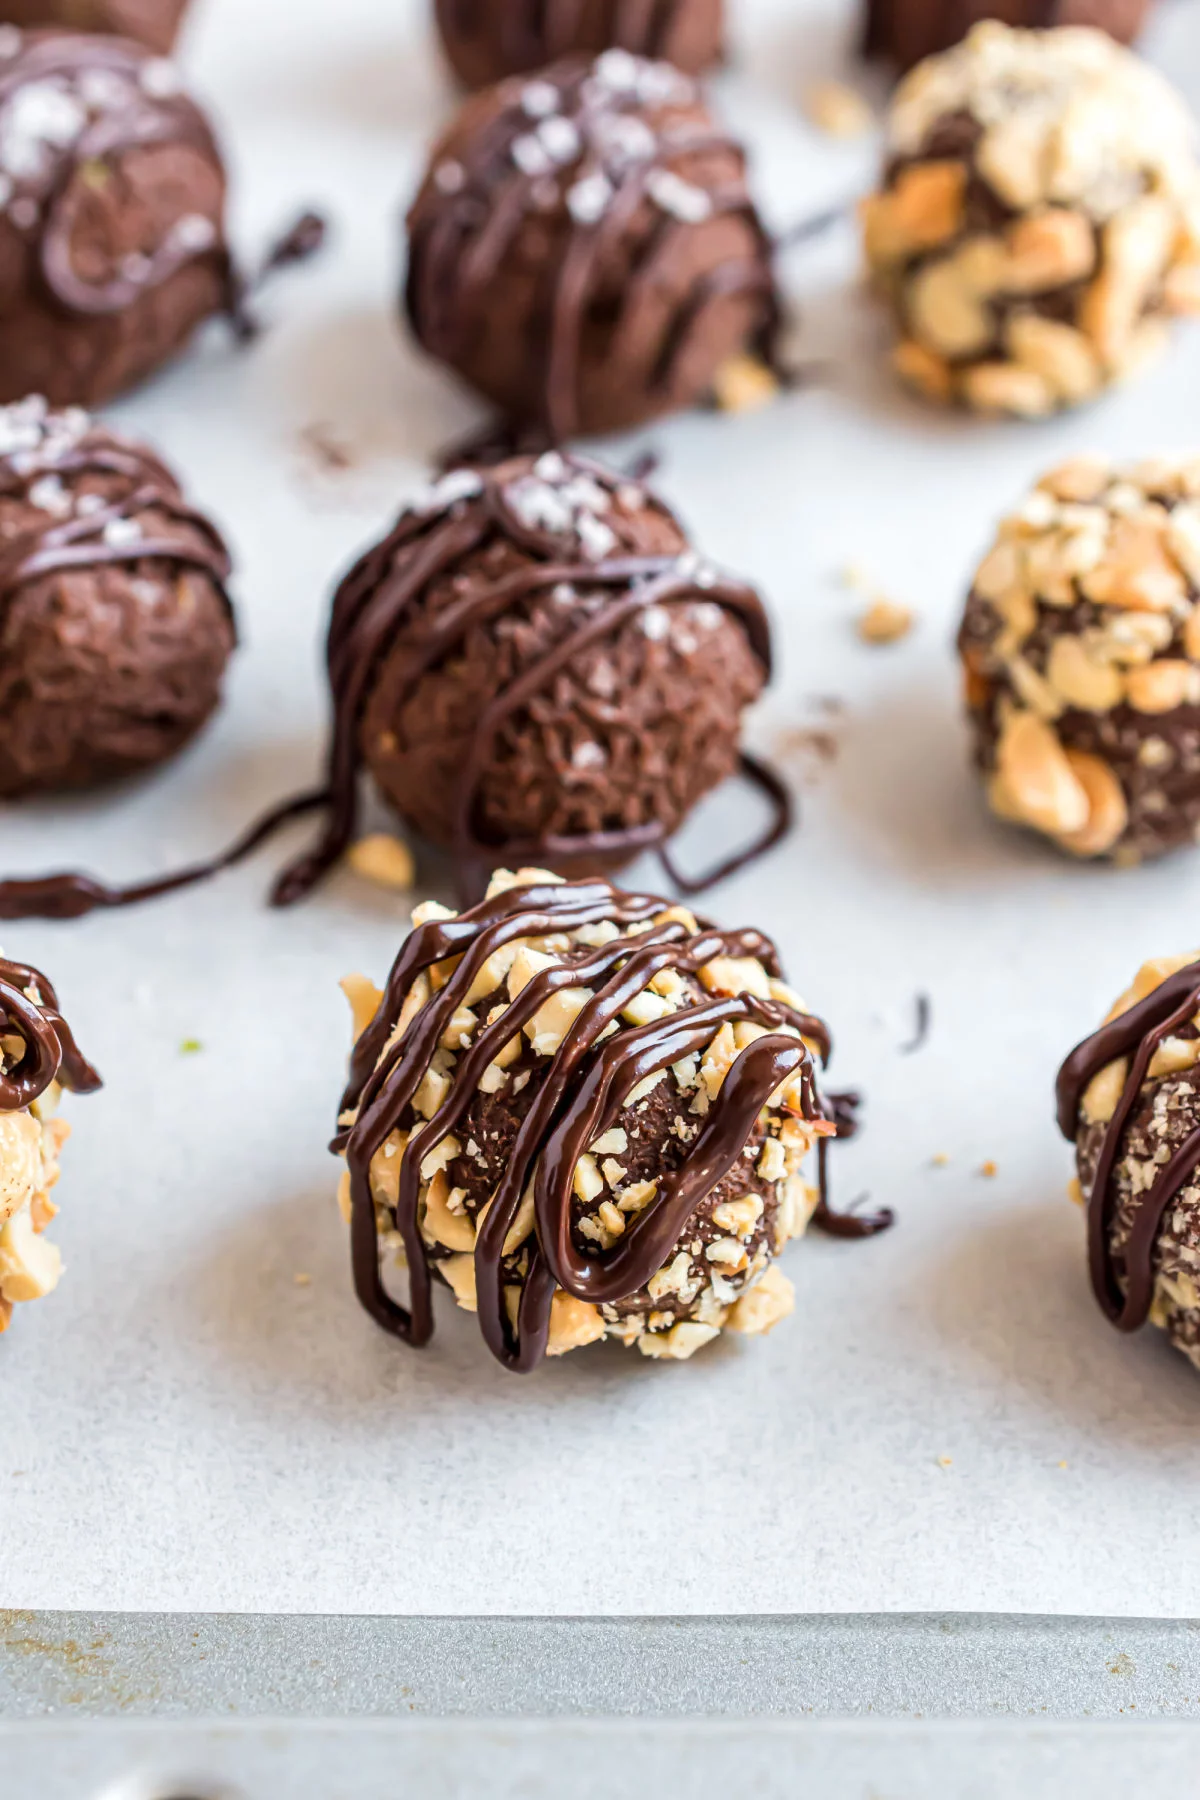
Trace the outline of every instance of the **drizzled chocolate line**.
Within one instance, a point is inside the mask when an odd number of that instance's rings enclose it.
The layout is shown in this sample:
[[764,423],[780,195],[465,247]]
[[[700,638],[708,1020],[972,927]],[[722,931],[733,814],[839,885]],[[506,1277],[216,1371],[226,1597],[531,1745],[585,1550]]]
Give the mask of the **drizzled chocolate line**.
[[1153,1250],[1167,1208],[1200,1167],[1200,1126],[1190,1134],[1161,1169],[1149,1191],[1138,1197],[1129,1241],[1118,1254],[1111,1246],[1113,1208],[1112,1177],[1123,1133],[1158,1047],[1200,1010],[1200,962],[1177,971],[1141,1001],[1081,1042],[1061,1065],[1056,1084],[1057,1120],[1061,1133],[1072,1142],[1077,1136],[1082,1096],[1094,1076],[1111,1062],[1135,1053],[1118,1104],[1104,1131],[1087,1207],[1089,1269],[1094,1294],[1110,1322],[1124,1333],[1138,1330],[1148,1319],[1154,1291]]
[[[30,967],[0,958],[0,1037],[11,1034],[25,1041],[24,1055],[6,1072],[0,1069],[0,1112],[22,1110],[38,1099],[55,1080],[72,1092],[87,1094],[101,1087],[100,1077],[80,1052],[68,1025],[59,1012],[56,992],[44,975]],[[30,998],[30,989],[38,998]]]
[[[668,920],[595,949],[576,950],[571,959],[536,974],[462,1056],[449,1095],[419,1135],[419,1152],[402,1158],[395,1221],[406,1247],[411,1307],[401,1307],[383,1288],[369,1165],[388,1137],[402,1125],[439,1042],[489,957],[513,939],[551,935],[606,921],[622,928],[652,920],[668,908],[660,897],[622,892],[603,880],[511,888],[453,919],[427,922],[412,931],[393,967],[378,1012],[357,1043],[339,1117],[354,1116],[332,1142],[350,1169],[352,1258],[356,1293],[369,1314],[388,1332],[417,1347],[432,1336],[431,1266],[418,1221],[421,1162],[458,1124],[491,1060],[556,991],[594,985],[594,992],[564,1036],[514,1142],[500,1183],[480,1219],[474,1256],[480,1326],[490,1351],[507,1369],[527,1373],[544,1355],[555,1287],[593,1304],[613,1303],[637,1292],[661,1266],[698,1201],[721,1180],[740,1156],[762,1107],[789,1075],[800,1074],[803,1116],[828,1134],[838,1130],[818,1092],[806,1037],[827,1061],[832,1042],[822,1020],[748,994],[705,1001],[643,1026],[603,1035],[655,973],[669,968],[691,976],[716,956],[755,957],[777,976],[779,963],[773,943],[757,931],[689,930],[680,920]],[[768,1031],[738,1054],[679,1170],[660,1182],[653,1202],[632,1221],[617,1247],[602,1256],[581,1253],[571,1235],[572,1182],[579,1156],[618,1116],[625,1097],[640,1080],[704,1048],[724,1021],[751,1020]],[[536,1232],[524,1242],[529,1256],[514,1333],[504,1301],[504,1246],[531,1183]],[[425,971],[453,956],[463,959],[437,994],[414,1008],[414,986]]]
[[[532,123],[516,102],[455,150],[464,181],[452,194],[438,188],[435,171],[420,191],[409,216],[410,247],[406,306],[416,335],[429,352],[453,366],[469,333],[478,327],[478,310],[517,233],[535,208],[533,194],[540,177],[526,174],[512,158],[513,145]],[[744,167],[744,152],[734,139],[710,127],[655,133],[653,154],[617,167],[615,158],[605,159],[604,174],[615,190],[600,218],[589,224],[572,218],[570,240],[557,275],[547,337],[544,414],[553,440],[564,443],[577,433],[582,338],[598,274],[611,265],[652,180],[678,158],[717,151],[731,154]],[[775,369],[781,313],[773,271],[773,246],[743,179],[703,190],[710,209],[705,219],[740,216],[752,229],[757,255],[727,262],[696,280],[677,305],[653,386],[666,392],[711,303],[737,293],[761,293],[764,309],[754,348]],[[655,227],[626,280],[622,313],[629,320],[650,300],[679,249],[680,237],[697,226],[658,207]],[[601,90],[592,75],[593,63],[571,61],[540,77],[558,87],[564,114],[586,127],[599,117],[622,117],[622,95]]]

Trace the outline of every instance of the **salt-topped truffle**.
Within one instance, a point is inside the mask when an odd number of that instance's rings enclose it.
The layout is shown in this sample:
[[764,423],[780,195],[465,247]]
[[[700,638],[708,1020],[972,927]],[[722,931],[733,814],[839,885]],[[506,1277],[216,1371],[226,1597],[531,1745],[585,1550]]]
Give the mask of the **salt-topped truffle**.
[[458,78],[469,88],[481,88],[511,75],[530,73],[566,56],[599,53],[613,47],[671,63],[689,74],[699,74],[721,59],[724,0],[654,0],[653,4],[623,0],[436,0],[436,17],[446,55]]
[[1093,27],[1103,30],[1120,43],[1129,44],[1137,37],[1149,10],[1149,0],[1048,0],[977,0],[867,0],[863,52],[867,57],[880,57],[907,71],[924,58],[954,46],[980,21],[998,18],[1010,26],[1026,28]]
[[108,431],[78,409],[52,410],[38,398],[0,409],[0,798],[85,786],[164,761],[194,735],[215,708],[235,633],[227,592],[228,554],[214,525],[184,502],[175,478],[148,447]]
[[110,33],[133,40],[162,55],[172,50],[189,0],[0,0],[0,21],[27,28],[50,27],[88,33]]
[[99,404],[139,382],[183,348],[203,319],[236,306],[236,284],[224,235],[225,171],[205,115],[183,91],[173,65],[119,38],[18,30],[0,26],[0,402],[40,391],[57,404]]
[[1072,854],[1135,863],[1200,838],[1200,457],[1162,457],[1121,469],[1100,458],[1080,457],[1050,472],[1000,528],[998,539],[976,573],[959,638],[976,759],[986,778],[990,804],[999,815],[1042,832]]
[[1200,183],[1193,122],[1181,99],[1161,75],[1101,32],[1079,28],[1027,32],[985,22],[957,47],[920,65],[898,88],[889,116],[887,160],[881,189],[863,205],[866,254],[875,283],[890,302],[901,338],[892,358],[902,379],[929,398],[982,411],[1035,417],[1089,400],[1110,384],[1129,375],[1165,341],[1168,318],[1200,307]]
[[[489,870],[501,862],[528,860],[577,871],[620,867],[642,849],[663,845],[702,796],[738,767],[740,716],[767,680],[771,658],[767,620],[757,594],[696,556],[676,518],[643,485],[590,463],[551,452],[453,472],[402,513],[392,530],[348,575],[335,598],[327,653],[335,714],[329,768],[331,819],[324,841],[284,879],[277,897],[294,900],[347,848],[355,833],[361,766],[408,825],[455,856],[464,893],[478,895]],[[770,843],[787,823],[787,796],[770,774],[743,754],[741,766],[771,798],[776,815]]]
[[79,1051],[60,1012],[54,988],[38,970],[0,958],[0,1335],[10,1326],[14,1305],[46,1297],[57,1286],[62,1270],[61,1254],[43,1235],[58,1209],[49,1195],[59,1176],[58,1156],[71,1128],[54,1116],[61,1089],[87,1094],[100,1087],[100,1079]]
[[409,217],[408,315],[419,342],[518,425],[546,430],[556,441],[629,427],[707,398],[721,369],[747,352],[771,360],[778,313],[770,243],[746,185],[744,151],[716,125],[696,84],[671,66],[611,49],[593,62],[569,61],[486,91],[467,103],[438,144]]
[[[685,1359],[724,1330],[759,1334],[792,1310],[794,1294],[773,1260],[790,1239],[802,1234],[822,1200],[801,1167],[816,1143],[839,1133],[834,1108],[820,1093],[815,1066],[829,1056],[829,1032],[782,979],[774,946],[758,930],[720,931],[660,898],[529,869],[495,874],[485,900],[461,917],[432,902],[420,907],[383,993],[361,976],[346,982],[359,1032],[335,1144],[348,1160],[340,1198],[351,1229],[355,1285],[362,1304],[383,1328],[419,1346],[432,1334],[431,1284],[438,1279],[473,1313],[492,1354],[514,1371],[608,1336],[651,1357]],[[401,1307],[384,1280],[397,1263],[408,1268],[409,1306]],[[891,1222],[885,1214],[867,1221],[830,1221],[865,1236]]]
[[1200,952],[1147,961],[1108,1015],[1102,1027],[1070,1053],[1057,1078],[1058,1122],[1065,1137],[1075,1145],[1078,1176],[1076,1196],[1087,1208],[1089,1265],[1094,1293],[1107,1318],[1122,1332],[1133,1332],[1148,1322],[1164,1330],[1172,1344],[1200,1366]]

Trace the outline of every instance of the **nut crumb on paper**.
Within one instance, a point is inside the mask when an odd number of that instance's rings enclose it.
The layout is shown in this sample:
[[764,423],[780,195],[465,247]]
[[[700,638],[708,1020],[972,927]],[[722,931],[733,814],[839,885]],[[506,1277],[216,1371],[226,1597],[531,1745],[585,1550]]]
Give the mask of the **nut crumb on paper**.
[[860,136],[870,131],[876,123],[874,110],[864,96],[855,89],[840,80],[829,78],[811,83],[804,97],[804,111],[811,124],[828,136],[843,138]]
[[986,1178],[994,1178],[998,1173],[998,1165],[994,1160],[988,1159],[983,1162],[979,1171],[980,1175]]
[[858,635],[863,642],[873,645],[887,645],[899,641],[910,634],[916,623],[915,613],[906,606],[881,596],[876,598],[858,618],[856,627]]
[[387,833],[378,833],[364,837],[353,844],[347,854],[347,863],[355,874],[380,886],[396,891],[409,892],[415,884],[416,872],[412,852],[403,841]]

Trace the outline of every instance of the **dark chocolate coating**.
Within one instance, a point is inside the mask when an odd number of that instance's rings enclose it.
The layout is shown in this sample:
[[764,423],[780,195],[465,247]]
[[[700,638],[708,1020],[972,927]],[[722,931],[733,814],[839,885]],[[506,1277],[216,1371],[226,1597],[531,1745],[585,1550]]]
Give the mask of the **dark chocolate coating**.
[[[329,781],[333,804],[329,829],[318,850],[283,878],[276,897],[295,900],[342,853],[354,837],[359,766],[365,765],[406,823],[455,854],[464,893],[480,890],[479,875],[504,862],[589,870],[616,866],[669,838],[699,799],[737,767],[740,715],[770,673],[769,631],[755,591],[721,576],[694,556],[675,517],[640,485],[554,452],[448,476],[352,570],[335,597],[328,658],[335,710]],[[772,778],[750,765],[776,805],[775,841],[787,821],[786,797]]]
[[137,384],[181,350],[204,318],[236,309],[238,297],[224,231],[225,168],[204,114],[179,88],[171,66],[132,43],[111,37],[35,32],[20,38],[16,53],[0,59],[0,120],[20,116],[19,157],[5,160],[0,133],[0,193],[9,188],[0,216],[0,402],[38,391],[57,404],[97,405]]
[[555,441],[627,428],[705,399],[722,364],[749,348],[771,360],[778,321],[772,247],[747,189],[744,151],[716,125],[694,83],[668,66],[609,50],[594,63],[567,60],[529,80],[506,82],[469,100],[437,146],[409,217],[408,316],[418,341],[519,426],[540,427]]
[[230,560],[216,528],[183,502],[176,480],[148,448],[119,437],[80,414],[47,412],[35,401],[0,414],[0,616],[0,798],[87,786],[164,761],[201,728],[219,701],[221,679],[236,636],[225,584]]
[[24,1041],[25,1053],[6,1070],[0,1067],[0,1112],[26,1109],[56,1081],[73,1093],[91,1093],[101,1086],[100,1077],[83,1056],[61,1014],[55,990],[41,971],[0,958],[0,1037],[16,1036]]
[[[346,1155],[350,1176],[353,1267],[359,1300],[383,1328],[417,1346],[432,1335],[431,1263],[419,1225],[420,1163],[451,1133],[482,1151],[479,1168],[466,1156],[451,1164],[451,1178],[465,1187],[473,1217],[490,1197],[474,1253],[480,1327],[494,1356],[517,1373],[530,1371],[544,1354],[555,1287],[618,1318],[652,1305],[646,1285],[684,1240],[704,1271],[703,1245],[715,1236],[711,1209],[721,1201],[749,1191],[767,1201],[767,1186],[738,1164],[763,1138],[763,1109],[789,1077],[801,1085],[803,1117],[833,1136],[838,1124],[819,1094],[807,1038],[826,1060],[831,1040],[823,1023],[782,1001],[748,993],[707,995],[694,978],[714,957],[756,958],[772,976],[779,972],[775,947],[758,931],[690,930],[661,899],[592,882],[512,886],[455,918],[418,925],[396,959],[379,1010],[358,1041],[339,1115],[354,1115],[332,1146]],[[371,1163],[390,1133],[418,1122],[412,1102],[452,1018],[492,954],[515,939],[544,937],[602,923],[619,929],[643,923],[644,933],[593,946],[576,944],[533,978],[459,1058],[450,1091],[421,1133],[421,1154],[403,1157],[393,1222],[406,1244],[411,1309],[402,1308],[383,1288]],[[581,1232],[573,1179],[579,1158],[620,1116],[628,1092],[656,1070],[669,1071],[658,1087],[659,1111],[638,1114],[638,1178],[658,1180],[657,1192],[612,1247],[601,1253]],[[504,1045],[557,991],[583,985],[593,994],[551,1055],[523,1057],[512,1067],[527,1078],[506,1104],[489,1105],[479,1080]],[[671,1131],[680,1104],[673,1065],[706,1047],[724,1022],[747,1021],[763,1031],[737,1055],[718,1094],[688,1139]],[[648,1025],[629,1027],[621,1013],[657,973],[668,969],[681,976],[687,996],[678,1009]],[[421,973],[450,957],[461,958],[449,977],[392,1041],[405,1003]],[[529,1182],[533,1183],[535,1230],[515,1258],[503,1248]],[[773,1193],[755,1247],[769,1251]],[[521,1287],[515,1329],[506,1307],[505,1288]],[[491,1001],[477,1003],[485,1020]]]
[[166,54],[173,49],[189,0],[0,0],[0,22],[8,22],[25,28],[51,27],[79,32],[112,34],[133,40],[160,54]]
[[701,74],[722,58],[724,0],[436,0],[436,17],[446,57],[464,86],[475,90],[512,75],[532,72],[566,56],[599,53],[614,46],[640,55],[667,60],[688,74]]
[[1131,44],[1138,35],[1148,12],[1150,0],[867,0],[863,39],[863,55],[886,60],[904,72],[929,55],[939,53],[960,41],[982,19],[996,19],[1014,27],[1039,29],[1066,26],[1085,26],[1101,29],[1123,44]]

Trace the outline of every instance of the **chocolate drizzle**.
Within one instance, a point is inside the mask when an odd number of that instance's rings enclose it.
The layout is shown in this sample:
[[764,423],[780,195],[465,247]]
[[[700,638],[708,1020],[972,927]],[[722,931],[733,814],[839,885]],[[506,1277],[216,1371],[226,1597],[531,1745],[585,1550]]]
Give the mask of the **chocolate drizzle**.
[[[525,423],[543,423],[559,444],[581,434],[580,385],[584,335],[606,271],[629,256],[623,241],[647,203],[656,209],[655,227],[623,281],[619,310],[607,328],[607,360],[620,361],[622,335],[662,306],[673,263],[687,264],[686,237],[714,218],[741,218],[749,229],[751,253],[724,256],[715,267],[700,268],[682,294],[670,296],[671,319],[650,384],[646,416],[670,406],[679,376],[714,304],[741,293],[761,297],[754,347],[775,368],[780,311],[773,270],[773,246],[746,187],[742,148],[705,117],[654,125],[661,108],[699,107],[695,84],[666,64],[643,62],[615,49],[592,62],[569,60],[544,71],[474,129],[466,128],[431,170],[409,214],[408,313],[418,339],[431,354],[459,369],[475,336],[489,330],[488,294],[522,231],[543,205],[566,206],[568,237],[555,266],[541,374],[527,398]],[[673,165],[717,154],[734,162],[737,178],[703,186],[679,177]],[[548,118],[530,103],[534,92],[556,108]],[[556,185],[567,170],[572,185],[563,198]],[[561,153],[547,127],[559,126]]]
[[[479,1226],[474,1257],[480,1326],[492,1354],[508,1369],[527,1373],[544,1355],[555,1288],[596,1306],[636,1294],[665,1261],[697,1204],[732,1169],[767,1101],[789,1077],[798,1078],[804,1117],[824,1136],[839,1130],[819,1093],[807,1038],[825,1063],[832,1043],[824,1023],[782,1002],[746,994],[713,997],[640,1027],[609,1029],[657,972],[669,969],[692,976],[715,957],[755,957],[775,976],[779,971],[774,945],[758,931],[691,930],[656,896],[625,892],[595,880],[509,888],[457,917],[420,924],[408,938],[392,969],[380,1008],[356,1044],[333,1150],[345,1153],[350,1176],[352,1256],[356,1292],[365,1309],[385,1330],[418,1347],[432,1336],[431,1266],[419,1224],[420,1163],[454,1130],[497,1052],[557,990],[585,985],[595,990],[555,1050]],[[751,1021],[765,1031],[738,1054],[679,1170],[660,1181],[655,1195],[610,1253],[582,1252],[572,1233],[572,1183],[578,1158],[616,1119],[627,1094],[646,1077],[706,1048],[724,1021]],[[393,1131],[413,1121],[412,1102],[446,1029],[491,955],[516,939],[544,937],[602,923],[644,929],[594,948],[576,945],[565,959],[536,974],[461,1056],[449,1094],[420,1132],[420,1154],[402,1158],[395,1221],[406,1248],[411,1306],[401,1307],[383,1288],[370,1164]],[[514,1332],[504,1303],[504,1244],[531,1186],[535,1224]],[[415,987],[422,974],[451,957],[460,959],[439,990],[421,1005]]]
[[1060,1068],[1056,1088],[1058,1126],[1068,1141],[1077,1139],[1081,1100],[1091,1079],[1113,1061],[1133,1055],[1118,1104],[1104,1130],[1087,1206],[1089,1266],[1093,1292],[1110,1322],[1123,1333],[1137,1331],[1147,1320],[1154,1297],[1154,1245],[1167,1208],[1200,1167],[1200,1125],[1194,1129],[1161,1168],[1149,1190],[1138,1198],[1129,1240],[1118,1254],[1112,1247],[1112,1179],[1122,1135],[1146,1078],[1154,1055],[1161,1043],[1191,1022],[1200,1008],[1200,963],[1190,964],[1170,976],[1142,1000],[1110,1021],[1076,1047]]
[[100,1077],[79,1051],[70,1029],[59,1012],[56,992],[44,975],[30,967],[0,958],[0,1042],[8,1035],[22,1039],[25,1047],[22,1055],[6,1070],[0,1063],[0,1112],[25,1110],[56,1081],[71,1092],[87,1094],[101,1087]]

